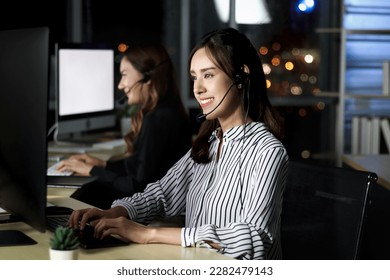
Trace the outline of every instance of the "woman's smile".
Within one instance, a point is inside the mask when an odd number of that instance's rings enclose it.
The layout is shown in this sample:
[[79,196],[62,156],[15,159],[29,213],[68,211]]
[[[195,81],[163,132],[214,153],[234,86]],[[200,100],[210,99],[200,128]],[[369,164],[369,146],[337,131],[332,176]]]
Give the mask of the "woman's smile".
[[208,98],[200,99],[199,102],[202,108],[205,108],[209,106],[214,100],[214,99],[215,98],[212,97]]

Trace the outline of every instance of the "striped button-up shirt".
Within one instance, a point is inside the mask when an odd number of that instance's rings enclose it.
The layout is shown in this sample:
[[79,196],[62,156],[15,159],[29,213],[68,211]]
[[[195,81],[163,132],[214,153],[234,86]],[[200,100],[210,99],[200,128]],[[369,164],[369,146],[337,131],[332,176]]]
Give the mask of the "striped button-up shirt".
[[[220,246],[219,252],[238,259],[281,259],[280,227],[283,191],[287,174],[288,158],[285,148],[267,129],[263,123],[254,122],[249,124],[231,128],[223,134],[222,139],[218,139],[216,130],[210,138],[211,143],[210,150],[211,162],[204,164],[197,164],[191,158],[188,151],[167,173],[161,180],[148,185],[144,192],[114,202],[112,206],[122,206],[126,208],[130,219],[147,223],[157,216],[170,216],[185,215],[186,219],[185,226],[181,231],[181,240],[182,246],[204,246],[212,249],[207,241],[214,242]],[[217,156],[220,140],[222,144],[218,159]]]

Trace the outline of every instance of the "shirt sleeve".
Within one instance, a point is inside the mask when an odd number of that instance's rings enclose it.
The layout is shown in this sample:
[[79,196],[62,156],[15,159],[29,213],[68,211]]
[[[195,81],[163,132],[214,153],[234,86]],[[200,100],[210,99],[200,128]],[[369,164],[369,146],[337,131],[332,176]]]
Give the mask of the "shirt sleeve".
[[240,221],[227,224],[226,226],[220,228],[212,224],[208,224],[194,228],[183,228],[181,232],[182,246],[198,246],[212,248],[207,242],[212,242],[218,244],[221,248],[218,252],[240,259],[273,259],[281,257],[281,252],[275,249],[281,244],[273,244],[279,241],[279,235],[280,219],[282,204],[282,197],[287,171],[287,154],[283,148],[270,149],[260,156],[256,166],[256,171],[252,175],[255,183],[249,190],[245,198],[242,213],[242,217]]
[[122,199],[116,200],[113,202],[112,207],[119,206],[126,208],[129,218],[136,221],[147,223],[152,221],[155,217],[159,216],[163,217],[168,216],[177,216],[185,213],[185,208],[187,185],[192,181],[192,168],[193,162],[190,157],[190,150],[179,161],[170,168],[165,176],[161,180],[148,184],[144,191]]

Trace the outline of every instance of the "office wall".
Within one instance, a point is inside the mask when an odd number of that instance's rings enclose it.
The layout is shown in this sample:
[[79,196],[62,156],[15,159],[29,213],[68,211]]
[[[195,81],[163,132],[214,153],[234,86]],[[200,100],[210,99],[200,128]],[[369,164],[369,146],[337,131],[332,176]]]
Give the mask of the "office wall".
[[[221,23],[217,16],[214,1],[206,0],[152,0],[136,1],[118,0],[114,1],[72,0],[59,0],[54,3],[43,3],[35,1],[25,1],[22,6],[19,2],[9,2],[9,8],[0,10],[0,28],[4,29],[43,25],[48,25],[52,31],[52,42],[59,41],[71,41],[80,39],[84,41],[110,41],[115,44],[123,41],[130,43],[134,40],[155,40],[165,42],[175,64],[184,99],[189,110],[196,111],[198,107],[193,98],[187,71],[187,56],[194,43],[206,32],[219,27],[226,27],[230,23]],[[259,25],[236,25],[249,36],[257,47],[266,46],[271,50],[277,42],[280,46],[279,51],[269,52],[269,56],[262,57],[264,62],[268,63],[273,60],[271,54],[282,58],[296,48],[318,55],[318,62],[312,70],[313,74],[307,73],[308,77],[315,76],[315,83],[303,82],[297,69],[301,69],[306,66],[298,67],[293,71],[274,71],[268,77],[272,83],[269,91],[271,95],[279,97],[292,96],[290,88],[295,84],[302,84],[302,95],[308,97],[312,96],[314,90],[327,91],[333,91],[337,82],[337,76],[334,68],[339,63],[334,61],[337,41],[334,37],[322,36],[317,32],[318,28],[332,27],[337,25],[338,11],[340,0],[320,1],[312,14],[298,13],[295,5],[297,1],[283,0],[267,1],[273,21],[269,24]],[[293,124],[289,121],[293,127],[302,126],[309,123],[320,130],[321,135],[332,133],[319,118],[314,118],[308,122],[293,118],[297,123]],[[312,149],[321,153],[328,153],[328,143],[324,144],[322,138],[317,141],[312,141],[309,145],[317,145]],[[300,134],[304,140],[313,138],[310,126],[302,127]],[[295,149],[303,140],[294,140],[285,144]],[[182,27],[187,21],[189,30],[183,32]],[[187,18],[183,17],[185,12],[182,7],[189,9]],[[292,153],[299,156],[301,147]],[[82,9],[81,15],[77,13],[77,7]],[[188,47],[183,53],[183,45]],[[119,82],[116,76],[115,83]],[[22,18],[22,14],[28,15]]]

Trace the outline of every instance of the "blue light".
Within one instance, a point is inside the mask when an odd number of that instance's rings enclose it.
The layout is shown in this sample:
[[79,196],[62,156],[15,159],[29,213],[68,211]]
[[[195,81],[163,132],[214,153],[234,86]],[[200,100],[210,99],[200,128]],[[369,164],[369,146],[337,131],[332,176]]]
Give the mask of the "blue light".
[[302,12],[308,13],[313,11],[315,6],[315,1],[313,0],[300,0],[297,6],[298,10],[300,10]]

